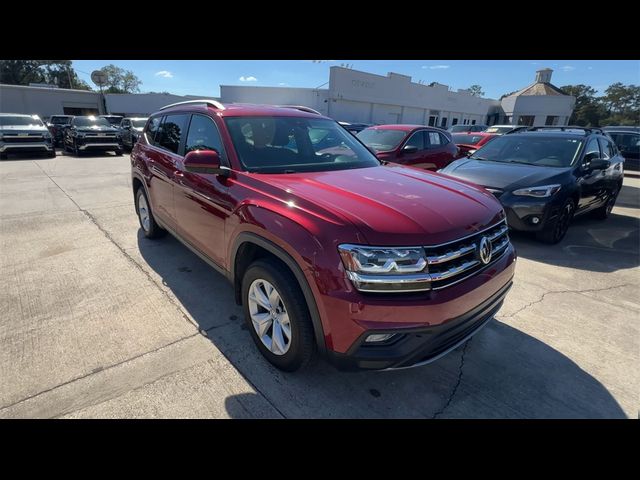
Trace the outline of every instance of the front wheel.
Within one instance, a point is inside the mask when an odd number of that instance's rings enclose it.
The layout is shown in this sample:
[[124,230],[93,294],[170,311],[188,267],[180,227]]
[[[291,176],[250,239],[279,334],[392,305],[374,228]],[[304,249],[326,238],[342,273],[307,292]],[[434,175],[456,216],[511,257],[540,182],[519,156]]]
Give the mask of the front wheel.
[[555,244],[561,241],[565,236],[567,232],[575,211],[575,202],[571,199],[567,199],[564,203],[558,214],[554,220],[540,232],[537,232],[536,236],[539,241],[549,244]]
[[306,301],[295,277],[285,265],[272,258],[255,261],[245,272],[242,282],[242,296],[245,318],[254,341],[261,353],[268,361],[281,370],[290,372],[298,370],[307,365],[315,355],[315,347],[313,327]]

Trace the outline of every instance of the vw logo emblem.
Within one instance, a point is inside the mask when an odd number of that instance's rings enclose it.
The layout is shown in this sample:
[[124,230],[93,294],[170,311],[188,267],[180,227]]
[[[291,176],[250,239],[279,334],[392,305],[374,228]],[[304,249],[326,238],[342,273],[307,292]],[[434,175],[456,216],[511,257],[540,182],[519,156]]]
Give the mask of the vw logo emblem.
[[492,253],[492,244],[488,237],[482,237],[480,243],[479,256],[482,263],[486,265],[491,261]]

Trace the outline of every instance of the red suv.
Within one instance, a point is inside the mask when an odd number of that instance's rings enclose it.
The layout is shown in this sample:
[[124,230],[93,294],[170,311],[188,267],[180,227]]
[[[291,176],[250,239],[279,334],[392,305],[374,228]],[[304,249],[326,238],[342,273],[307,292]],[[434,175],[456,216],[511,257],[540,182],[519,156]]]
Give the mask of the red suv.
[[381,125],[368,128],[358,133],[357,137],[375,153],[378,159],[433,171],[443,168],[462,155],[448,132],[435,128],[416,125],[393,124],[395,125]]
[[400,368],[428,363],[457,347],[487,323],[499,309],[512,283],[516,256],[508,237],[504,211],[494,196],[470,183],[395,164],[384,164],[338,123],[306,108],[222,104],[203,100],[171,105],[152,115],[131,155],[133,195],[142,230],[147,238],[156,238],[168,231],[228,278],[234,288],[236,301],[243,306],[249,331],[262,354],[277,367],[291,372],[305,365],[318,351],[341,369],[375,369]]
[[467,155],[475,153],[476,150],[493,139],[499,136],[498,134],[481,132],[465,132],[463,133],[453,133],[452,136],[453,141],[458,147],[462,155]]

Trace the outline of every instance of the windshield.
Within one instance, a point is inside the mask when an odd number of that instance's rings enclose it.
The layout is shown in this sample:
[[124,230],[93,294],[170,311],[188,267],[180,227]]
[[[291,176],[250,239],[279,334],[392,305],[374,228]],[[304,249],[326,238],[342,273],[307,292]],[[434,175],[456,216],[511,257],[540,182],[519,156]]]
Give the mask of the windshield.
[[50,123],[58,125],[61,124],[66,124],[70,123],[71,117],[65,117],[57,116],[59,117],[54,116],[50,118]]
[[0,126],[44,126],[42,122],[39,118],[35,117],[25,116],[0,116]]
[[475,145],[483,139],[483,136],[479,135],[465,134],[453,134],[452,137],[455,144]]
[[145,119],[131,119],[131,123],[133,127],[138,128],[143,128],[145,125],[147,121],[146,117]]
[[102,126],[110,126],[110,124],[107,120],[103,118],[93,117],[75,117],[73,120],[73,125],[83,127]]
[[525,134],[521,136],[506,135],[497,137],[478,150],[469,158],[474,159],[508,163],[517,163],[541,166],[558,167],[569,167],[574,163],[583,142],[582,140],[573,138],[529,136]]
[[250,172],[267,173],[282,173],[313,172],[371,167],[381,165],[375,156],[336,123],[330,120],[295,117],[226,117],[225,121],[229,130],[235,149],[244,168]]
[[102,117],[104,118],[112,125],[120,125],[121,121],[123,117],[115,116],[117,117]]
[[470,128],[472,127],[465,125],[456,125],[458,126],[454,126],[450,127],[449,131],[453,133],[454,132],[464,132],[471,131]]
[[365,129],[355,135],[369,147],[377,151],[387,151],[395,149],[402,141],[406,137],[407,132],[402,130],[380,129],[377,128],[373,129]]
[[503,134],[508,132],[512,130],[514,128],[510,126],[506,126],[504,127],[490,127],[485,130],[483,130],[487,133],[498,133]]

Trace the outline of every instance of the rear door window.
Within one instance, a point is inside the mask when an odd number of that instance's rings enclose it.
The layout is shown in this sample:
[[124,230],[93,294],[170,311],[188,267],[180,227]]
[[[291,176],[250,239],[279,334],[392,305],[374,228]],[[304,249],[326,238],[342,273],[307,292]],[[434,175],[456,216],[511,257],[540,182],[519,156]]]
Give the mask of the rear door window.
[[165,116],[159,128],[156,138],[156,143],[161,147],[175,154],[180,154],[180,146],[186,132],[189,116],[188,114],[174,114]]
[[159,145],[155,143],[155,139],[162,119],[161,115],[150,119],[147,125],[145,132],[146,137],[149,144],[157,146]]
[[411,146],[415,147],[419,150],[423,150],[425,148],[424,135],[423,131],[418,131],[413,134],[408,140],[405,146]]

